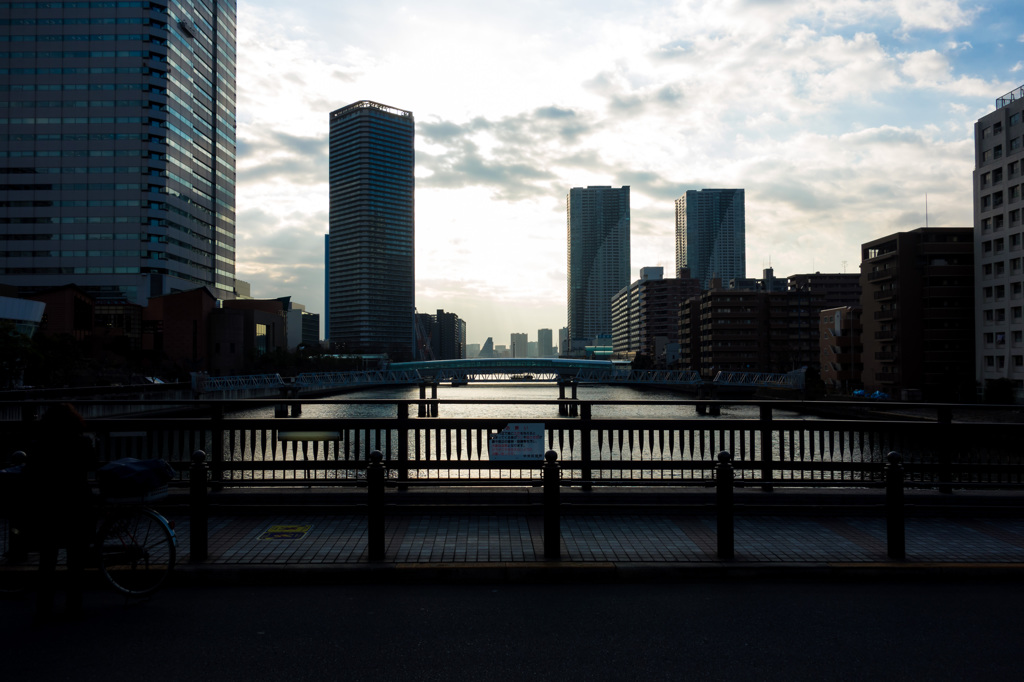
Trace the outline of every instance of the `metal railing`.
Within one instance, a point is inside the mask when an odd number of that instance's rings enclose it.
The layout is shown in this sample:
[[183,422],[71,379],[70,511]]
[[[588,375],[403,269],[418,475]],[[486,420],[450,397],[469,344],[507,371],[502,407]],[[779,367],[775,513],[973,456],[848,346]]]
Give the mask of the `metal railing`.
[[[166,459],[185,477],[194,450],[208,452],[213,479],[226,485],[351,485],[363,480],[370,451],[380,450],[390,478],[400,481],[423,481],[452,485],[477,485],[532,477],[540,464],[494,461],[490,457],[489,438],[512,423],[542,424],[545,449],[556,451],[565,483],[573,485],[673,485],[713,479],[716,453],[729,450],[738,481],[767,485],[789,481],[822,482],[880,482],[887,452],[901,452],[909,481],[938,485],[1022,483],[1024,458],[1018,445],[1024,438],[1024,424],[997,421],[978,407],[968,419],[952,419],[952,406],[887,404],[888,410],[901,409],[904,415],[872,416],[866,403],[687,401],[575,401],[578,417],[554,417],[561,401],[382,400],[301,400],[302,405],[322,404],[388,413],[384,416],[329,418],[252,418],[232,414],[233,409],[280,406],[285,399],[232,402],[213,401],[190,403],[201,414],[185,417],[105,418],[88,420],[87,427],[96,435],[101,462],[126,457]],[[715,417],[666,417],[620,418],[594,415],[594,410],[642,409],[649,405],[689,407],[756,407],[757,418]],[[528,405],[552,414],[549,418],[444,417],[445,410],[454,405]],[[6,453],[31,449],[33,421],[2,422]],[[427,402],[440,409],[440,417],[414,417],[415,406]],[[784,410],[842,415],[838,417],[803,419]],[[39,414],[44,405],[23,404],[27,414]]]

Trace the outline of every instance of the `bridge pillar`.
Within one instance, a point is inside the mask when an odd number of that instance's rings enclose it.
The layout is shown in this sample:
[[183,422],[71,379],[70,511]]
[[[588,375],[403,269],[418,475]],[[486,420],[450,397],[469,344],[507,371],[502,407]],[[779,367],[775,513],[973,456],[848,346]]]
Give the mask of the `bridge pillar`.
[[419,385],[419,397],[420,401],[417,413],[419,417],[435,417],[439,416],[439,403],[437,402],[438,382],[430,383],[430,401],[427,400],[427,383],[424,382]]
[[[558,410],[560,416],[565,416],[574,417],[578,415],[577,383],[574,379],[565,381],[559,380],[558,384],[559,388]],[[566,398],[566,386],[571,387],[571,398]]]

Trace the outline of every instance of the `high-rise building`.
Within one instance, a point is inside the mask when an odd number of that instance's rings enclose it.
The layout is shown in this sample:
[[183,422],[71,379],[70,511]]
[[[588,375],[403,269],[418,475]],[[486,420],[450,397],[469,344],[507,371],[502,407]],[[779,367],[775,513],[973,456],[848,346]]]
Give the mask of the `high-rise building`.
[[551,357],[557,354],[553,344],[553,333],[551,329],[546,328],[537,330],[537,356],[544,358]]
[[717,278],[726,283],[733,279],[745,279],[745,206],[743,189],[705,189],[701,190],[687,190],[676,202],[676,269],[688,267],[694,277],[700,281],[703,289],[710,288],[711,278]]
[[370,101],[360,101],[330,113],[330,173],[329,249],[328,338],[348,353],[386,353],[394,360],[412,359],[415,347],[414,296],[414,121],[412,113]]
[[972,228],[964,227],[941,228],[929,227],[897,233],[863,244],[861,250],[863,385],[868,392],[880,390],[896,399],[965,402],[974,397],[974,286]]
[[630,214],[628,185],[618,189],[606,186],[572,188],[567,197],[567,287],[568,327],[571,350],[580,349],[598,337],[610,337],[612,332],[611,300],[621,288],[629,285],[630,271]]
[[528,357],[528,335],[525,333],[511,333],[510,344],[511,357],[516,358],[521,358]]
[[1024,175],[1024,85],[996,100],[996,110],[979,119],[975,125],[976,156],[974,178],[975,345],[975,377],[985,389],[994,380],[1009,381],[1018,401],[1024,398],[1024,267],[1022,263],[1022,242],[1024,231],[1022,195]]
[[23,295],[72,282],[100,302],[145,304],[148,298],[207,285],[219,298],[233,297],[235,272],[235,206],[236,0],[185,2],[151,0],[147,2],[1,3],[0,18],[4,26],[0,95],[3,104],[0,143],[0,281],[16,286]]

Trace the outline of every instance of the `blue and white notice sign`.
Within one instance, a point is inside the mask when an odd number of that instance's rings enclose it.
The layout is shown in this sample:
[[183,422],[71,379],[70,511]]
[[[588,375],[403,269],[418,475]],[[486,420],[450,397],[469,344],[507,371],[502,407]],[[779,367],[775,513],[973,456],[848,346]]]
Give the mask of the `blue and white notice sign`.
[[544,425],[539,423],[509,423],[505,429],[489,437],[488,445],[489,457],[490,461],[544,461]]

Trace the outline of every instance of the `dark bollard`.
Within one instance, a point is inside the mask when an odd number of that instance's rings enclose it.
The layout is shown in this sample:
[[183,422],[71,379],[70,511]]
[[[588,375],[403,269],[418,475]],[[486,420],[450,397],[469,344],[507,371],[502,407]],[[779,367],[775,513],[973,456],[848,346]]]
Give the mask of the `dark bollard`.
[[190,557],[193,562],[205,561],[208,556],[208,491],[207,484],[208,468],[206,462],[206,454],[201,450],[196,450],[192,455],[192,463],[189,470],[190,486]]
[[719,558],[723,560],[732,560],[734,556],[734,470],[732,465],[733,455],[727,451],[723,451],[718,454],[719,463],[716,468],[717,543]]
[[368,558],[372,561],[379,561],[385,559],[385,524],[384,511],[385,469],[382,463],[383,456],[380,451],[375,450],[370,453],[370,462],[367,468],[368,498],[368,540]]
[[10,516],[8,523],[8,547],[6,555],[9,562],[14,563],[19,563],[27,560],[28,552],[25,542],[24,529],[26,525],[24,498],[24,468],[27,462],[27,454],[22,451],[17,451],[12,454],[10,471],[3,473],[4,477],[14,477],[9,482],[9,489],[6,485],[3,494],[9,496],[4,502],[11,503]]
[[548,450],[545,455],[546,462],[543,466],[544,554],[545,560],[557,560],[561,559],[560,544],[560,469],[557,459],[557,453],[553,450]]
[[905,537],[904,470],[901,456],[895,452],[890,452],[887,457],[888,463],[885,468],[886,484],[886,503],[887,549],[889,558],[902,560],[906,558]]

